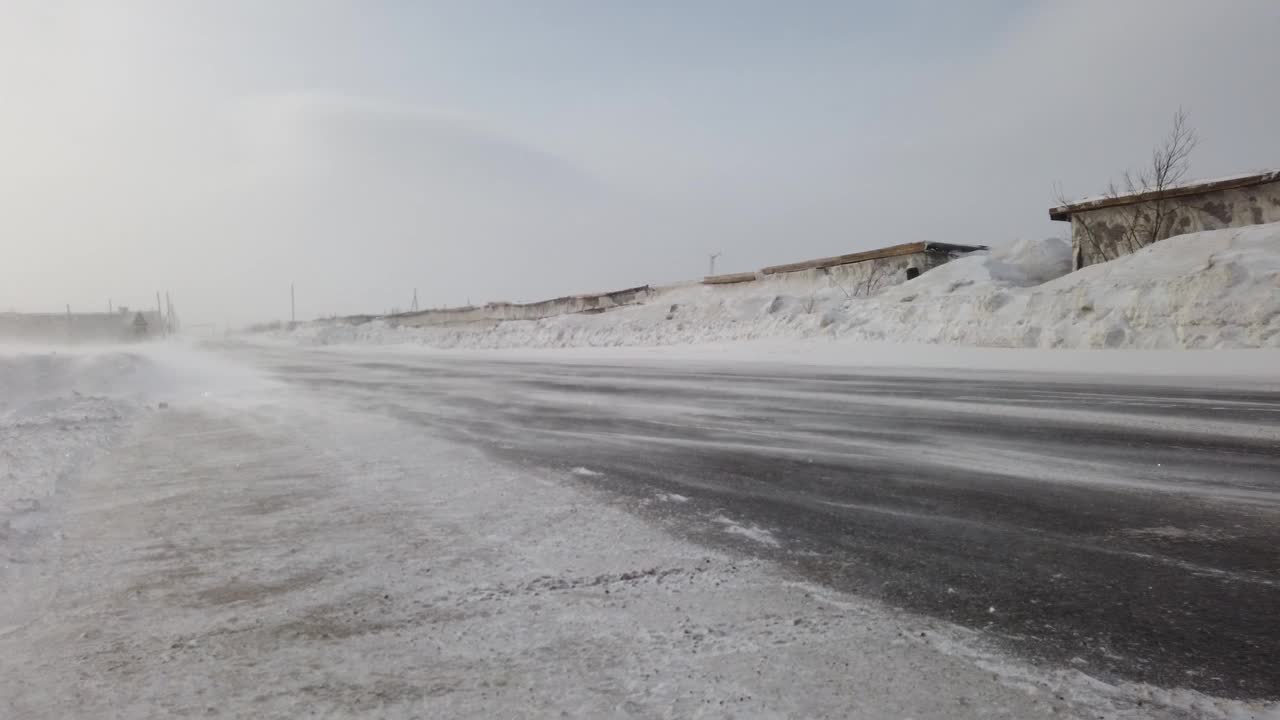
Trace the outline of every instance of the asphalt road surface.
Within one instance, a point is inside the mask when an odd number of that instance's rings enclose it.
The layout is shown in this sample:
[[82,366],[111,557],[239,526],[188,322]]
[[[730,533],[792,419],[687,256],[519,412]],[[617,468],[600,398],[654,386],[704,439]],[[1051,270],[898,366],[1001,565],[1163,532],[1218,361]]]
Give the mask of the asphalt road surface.
[[242,351],[280,377],[372,412],[384,413],[481,448],[503,462],[563,472],[694,540],[770,558],[811,580],[980,630],[1019,656],[1050,666],[1073,667],[1105,679],[1138,681],[1238,698],[1276,697],[1280,688],[1280,392],[1087,377],[1007,375],[929,371],[839,371],[740,365],[498,361],[471,357],[284,349]]

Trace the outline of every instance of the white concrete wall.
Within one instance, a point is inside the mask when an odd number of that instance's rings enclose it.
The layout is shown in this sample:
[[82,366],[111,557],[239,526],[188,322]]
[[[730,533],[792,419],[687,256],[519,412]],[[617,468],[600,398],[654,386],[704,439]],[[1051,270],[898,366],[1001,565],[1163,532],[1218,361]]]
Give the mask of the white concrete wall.
[[[1280,222],[1280,181],[1246,187],[1218,190],[1165,200],[1168,221],[1154,234],[1157,240],[1193,232],[1276,222]],[[1150,202],[1132,205],[1110,207],[1076,213],[1071,217],[1074,265],[1075,269],[1117,258],[1141,249],[1126,239],[1126,230],[1135,219],[1145,235],[1145,229],[1150,228],[1154,207]]]

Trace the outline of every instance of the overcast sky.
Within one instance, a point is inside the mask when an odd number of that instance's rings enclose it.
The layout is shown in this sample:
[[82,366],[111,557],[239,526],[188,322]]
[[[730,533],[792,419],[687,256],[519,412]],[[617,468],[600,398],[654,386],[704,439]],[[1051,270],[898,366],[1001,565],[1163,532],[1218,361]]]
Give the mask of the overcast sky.
[[152,303],[155,290],[170,290],[188,322],[238,323],[289,316],[289,282],[297,282],[299,317],[405,309],[416,287],[423,306],[494,300],[517,301],[698,277],[716,250],[723,272],[920,240],[991,244],[1066,232],[1046,217],[1058,183],[1072,196],[1095,193],[1126,167],[1141,165],[1181,104],[1203,137],[1191,172],[1205,177],[1279,165],[1280,1],[1066,0],[1059,2],[538,2],[436,2],[2,0],[0,21],[0,310],[50,311]]

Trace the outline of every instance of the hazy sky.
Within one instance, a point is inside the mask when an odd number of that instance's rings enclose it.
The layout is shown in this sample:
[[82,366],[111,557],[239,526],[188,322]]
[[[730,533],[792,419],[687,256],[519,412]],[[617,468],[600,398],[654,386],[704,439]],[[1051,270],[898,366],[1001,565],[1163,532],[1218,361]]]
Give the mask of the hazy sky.
[[1070,196],[1095,193],[1124,168],[1141,164],[1181,104],[1203,137],[1191,171],[1201,177],[1279,165],[1280,2],[1273,0],[1063,0],[1059,2],[537,2],[435,2],[0,0],[0,310],[100,309],[108,300],[139,306],[167,288],[188,321],[231,323],[287,317],[289,282],[297,282],[299,317],[405,308],[416,286],[423,306],[493,300],[516,301],[697,277],[716,250],[724,272],[916,240],[993,244],[1066,232],[1046,219],[1057,181]]

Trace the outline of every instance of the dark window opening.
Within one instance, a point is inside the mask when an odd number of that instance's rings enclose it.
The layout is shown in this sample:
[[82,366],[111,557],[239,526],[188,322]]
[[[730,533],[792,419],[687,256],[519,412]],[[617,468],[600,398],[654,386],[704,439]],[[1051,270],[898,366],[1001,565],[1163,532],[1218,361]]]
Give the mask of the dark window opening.
[[911,267],[906,269],[906,279],[909,280],[913,279],[919,276],[920,272],[919,268]]

